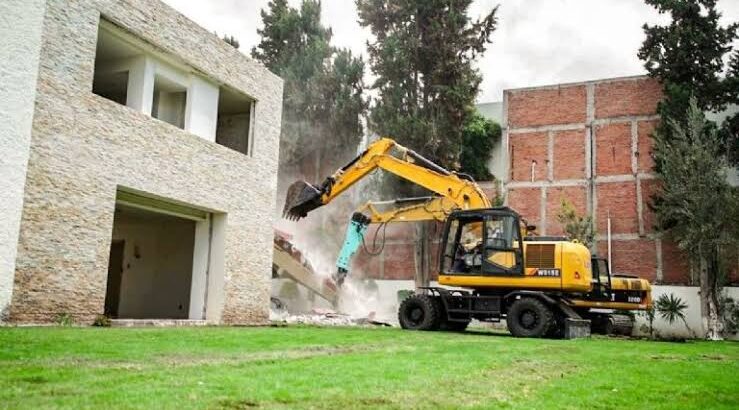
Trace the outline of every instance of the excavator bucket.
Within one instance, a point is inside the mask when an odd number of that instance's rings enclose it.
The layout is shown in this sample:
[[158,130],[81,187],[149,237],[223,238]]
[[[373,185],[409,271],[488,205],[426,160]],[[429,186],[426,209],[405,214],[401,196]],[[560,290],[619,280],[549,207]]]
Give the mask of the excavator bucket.
[[297,181],[290,186],[287,191],[285,204],[283,210],[283,216],[288,219],[295,220],[305,217],[307,213],[323,205],[322,200],[322,193],[318,187],[304,181]]

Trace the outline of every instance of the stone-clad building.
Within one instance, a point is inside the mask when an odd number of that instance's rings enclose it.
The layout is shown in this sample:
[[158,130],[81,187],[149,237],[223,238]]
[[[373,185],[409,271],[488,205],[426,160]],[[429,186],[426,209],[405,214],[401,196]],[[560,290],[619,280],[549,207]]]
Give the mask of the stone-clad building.
[[0,307],[4,319],[13,322],[47,322],[66,314],[87,324],[100,314],[135,319],[189,319],[223,323],[262,323],[268,318],[274,208],[282,91],[282,80],[217,37],[157,0],[6,0],[0,3],[0,190]]

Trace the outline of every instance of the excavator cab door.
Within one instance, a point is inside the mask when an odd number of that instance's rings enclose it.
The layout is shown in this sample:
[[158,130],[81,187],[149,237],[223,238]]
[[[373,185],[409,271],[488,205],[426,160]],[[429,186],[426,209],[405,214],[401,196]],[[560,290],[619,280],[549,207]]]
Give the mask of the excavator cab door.
[[450,275],[514,276],[523,275],[523,259],[518,217],[509,210],[487,209],[488,210],[458,211],[451,214],[447,220],[444,241],[442,245],[441,272]]
[[597,258],[593,257],[591,261],[592,269],[592,281],[593,285],[591,294],[594,300],[612,301],[611,280],[607,259],[602,258]]

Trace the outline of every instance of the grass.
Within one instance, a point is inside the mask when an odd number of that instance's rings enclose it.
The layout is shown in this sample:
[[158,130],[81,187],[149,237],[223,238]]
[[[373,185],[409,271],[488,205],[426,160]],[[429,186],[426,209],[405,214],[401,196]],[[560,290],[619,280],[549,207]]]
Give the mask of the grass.
[[554,340],[516,339],[505,335],[479,332],[455,333],[429,333],[382,329],[292,327],[286,328],[212,328],[134,329],[89,328],[0,328],[0,408],[205,408],[210,409],[273,408],[482,408],[543,409],[566,408],[739,409],[739,342],[701,342],[673,343],[601,338],[568,341]]

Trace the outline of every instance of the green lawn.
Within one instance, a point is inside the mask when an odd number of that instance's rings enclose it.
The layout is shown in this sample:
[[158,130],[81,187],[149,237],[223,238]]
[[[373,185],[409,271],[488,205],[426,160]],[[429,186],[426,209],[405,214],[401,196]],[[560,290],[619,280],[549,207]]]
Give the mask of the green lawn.
[[569,341],[517,339],[502,334],[468,332],[463,334],[410,332],[393,329],[327,328],[294,327],[286,328],[189,328],[165,329],[57,328],[0,328],[0,408],[253,408],[527,408],[662,408],[739,409],[739,342],[710,343],[706,342],[674,343],[598,338]]

